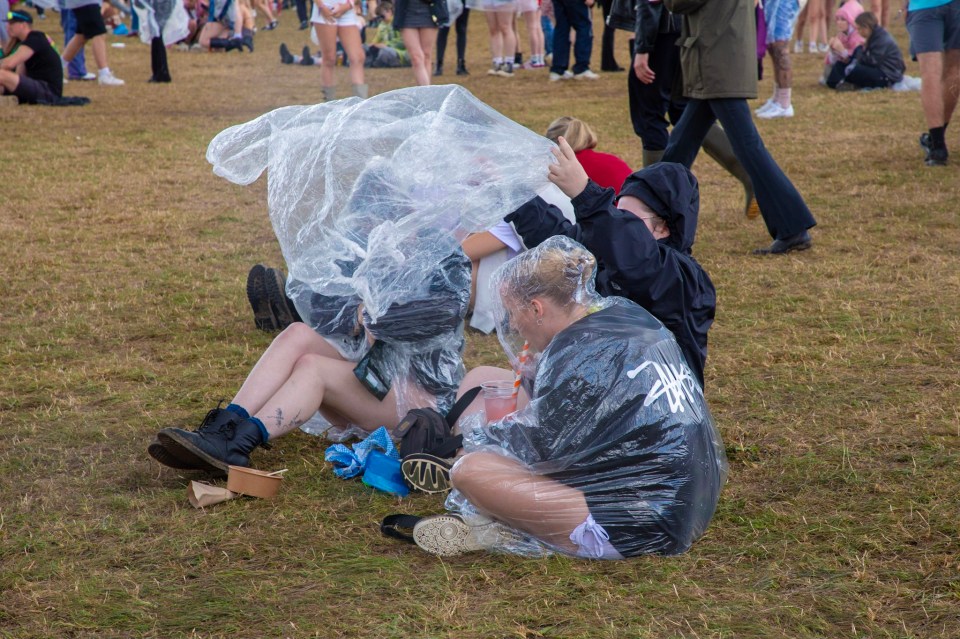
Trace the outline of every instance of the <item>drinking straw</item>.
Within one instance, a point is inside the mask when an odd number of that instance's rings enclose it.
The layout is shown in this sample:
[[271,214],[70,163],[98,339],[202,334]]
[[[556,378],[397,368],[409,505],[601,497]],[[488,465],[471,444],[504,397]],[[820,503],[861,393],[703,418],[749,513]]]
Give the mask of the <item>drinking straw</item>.
[[514,398],[518,397],[519,388],[521,384],[523,366],[527,362],[529,347],[529,342],[525,340],[519,359],[519,365],[515,377],[512,397]]

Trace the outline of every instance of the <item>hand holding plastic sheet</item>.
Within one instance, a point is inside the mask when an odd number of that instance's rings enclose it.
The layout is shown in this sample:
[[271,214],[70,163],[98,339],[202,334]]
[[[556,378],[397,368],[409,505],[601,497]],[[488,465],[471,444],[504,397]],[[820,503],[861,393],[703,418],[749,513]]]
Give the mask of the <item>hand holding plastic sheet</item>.
[[[457,85],[405,88],[362,100],[356,98],[311,106],[293,106],[277,109],[250,122],[226,129],[212,141],[206,154],[216,174],[241,185],[252,183],[268,168],[268,200],[271,220],[293,281],[301,281],[306,289],[328,295],[359,295],[374,322],[392,304],[424,288],[432,266],[447,257],[467,232],[486,230],[546,186],[552,142],[501,115]],[[427,230],[436,233],[427,241],[417,241]],[[295,299],[299,310],[305,300]]]

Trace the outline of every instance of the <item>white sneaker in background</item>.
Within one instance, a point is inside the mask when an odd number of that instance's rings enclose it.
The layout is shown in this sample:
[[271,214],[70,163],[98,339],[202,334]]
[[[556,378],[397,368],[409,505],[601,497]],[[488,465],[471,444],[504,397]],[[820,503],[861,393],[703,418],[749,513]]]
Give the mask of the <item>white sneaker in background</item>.
[[98,77],[98,84],[106,86],[121,86],[126,83],[122,80],[117,78],[109,71],[105,72],[101,72]]
[[794,110],[792,106],[784,107],[775,102],[772,108],[757,114],[757,117],[763,119],[788,118],[794,117]]
[[796,40],[794,44],[793,52],[796,54],[802,54],[803,52],[803,41],[801,40]]
[[559,74],[552,71],[549,75],[549,81],[553,82],[572,79],[574,76],[572,72],[566,69],[563,74]]
[[776,106],[778,106],[774,99],[771,97],[760,107],[754,111],[755,115],[759,115]]
[[821,53],[826,53],[829,51],[829,47],[826,43],[822,43],[818,45],[818,52]]
[[578,80],[585,80],[583,79],[592,80],[596,80],[600,78],[600,76],[591,70],[588,69],[580,73],[573,74],[573,79]]
[[818,50],[817,43],[813,41],[810,41],[808,45],[808,49],[809,53],[814,54],[818,53]]

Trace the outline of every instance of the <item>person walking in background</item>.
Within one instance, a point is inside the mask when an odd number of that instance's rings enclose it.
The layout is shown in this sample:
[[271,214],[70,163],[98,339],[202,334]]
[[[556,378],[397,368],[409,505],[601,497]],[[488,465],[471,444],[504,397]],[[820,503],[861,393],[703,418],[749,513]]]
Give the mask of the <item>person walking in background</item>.
[[945,132],[956,106],[960,92],[960,0],[909,0],[906,23],[910,38],[911,53],[919,60],[921,79],[921,103],[928,128],[920,137],[920,144],[925,153],[925,163],[929,166],[945,166],[949,157],[945,139]]
[[[584,80],[595,80],[600,77],[589,68],[592,51],[593,34],[590,12],[595,0],[553,0],[553,6],[556,23],[554,29],[553,54],[549,77],[550,81],[573,79]],[[575,31],[574,62],[572,73],[569,69],[570,49],[570,34],[571,28]]]
[[[467,30],[469,18],[469,9],[465,4],[464,0],[453,0],[462,7],[460,14],[456,16],[453,26],[456,33],[457,61],[456,75],[461,76],[469,75],[465,65],[465,57],[467,41]],[[439,27],[436,45],[437,49],[434,76],[443,76],[443,65],[448,36],[450,31],[450,24]]]
[[[680,163],[690,168],[710,128],[719,120],[727,134],[736,157],[750,176],[760,210],[773,241],[770,246],[756,249],[754,254],[781,254],[810,248],[813,242],[807,231],[817,224],[801,195],[769,154],[752,120],[746,100],[757,96],[756,45],[756,25],[754,19],[754,3],[750,0],[714,0],[706,4],[696,0],[665,0],[666,9],[682,15],[681,54],[683,93],[689,100],[678,123],[671,133],[663,161]],[[709,32],[710,38],[701,37]]]
[[364,71],[365,55],[360,34],[361,20],[355,11],[352,0],[339,1],[335,0],[319,0],[314,5],[311,21],[320,44],[321,58],[321,84],[324,100],[329,101],[336,99],[336,86],[334,82],[334,74],[337,58],[337,41],[341,43],[350,62],[349,73],[355,97],[368,98],[368,88],[364,79]]
[[99,84],[109,86],[118,86],[123,85],[124,81],[114,76],[108,65],[105,34],[106,27],[101,14],[100,4],[99,0],[65,0],[64,7],[73,11],[76,21],[77,32],[66,45],[62,59],[67,68],[89,40],[94,58],[99,70],[97,79]]
[[[794,109],[791,102],[792,82],[792,62],[789,51],[789,43],[800,9],[799,0],[765,0],[763,7],[766,29],[767,52],[770,54],[774,71],[774,94],[765,104],[756,111],[756,115],[762,119],[789,118],[794,116]],[[809,0],[814,3],[820,0]]]
[[438,34],[438,25],[445,24],[450,20],[446,2],[433,2],[429,5],[421,0],[396,0],[394,26],[400,30],[404,43],[409,54],[416,85],[429,86],[433,69],[432,58]]
[[[661,2],[636,2],[634,15],[629,15],[626,2],[615,5],[615,19],[620,28],[631,28],[634,38],[630,41],[633,52],[633,69],[628,75],[628,95],[631,120],[635,134],[641,138],[643,165],[648,166],[660,161],[668,142],[670,124],[677,125],[687,101],[675,94],[673,88],[681,73],[679,49],[676,44],[680,35],[682,19],[665,10]],[[749,176],[736,157],[722,128],[715,123],[704,138],[703,147],[707,154],[738,180],[743,186],[745,196],[744,213],[749,219],[757,218],[759,211]]]
[[600,0],[601,4],[604,25],[602,34],[601,47],[601,71],[608,72],[621,72],[625,69],[619,65],[615,58],[615,37],[616,29],[608,24],[608,20],[614,0]]
[[[97,75],[87,71],[85,63],[85,56],[82,49],[68,65],[67,74],[67,79],[76,81],[78,80],[89,81],[97,79]],[[59,0],[60,12],[60,21],[64,36],[64,48],[76,33],[76,19],[73,11],[65,7],[65,0]]]

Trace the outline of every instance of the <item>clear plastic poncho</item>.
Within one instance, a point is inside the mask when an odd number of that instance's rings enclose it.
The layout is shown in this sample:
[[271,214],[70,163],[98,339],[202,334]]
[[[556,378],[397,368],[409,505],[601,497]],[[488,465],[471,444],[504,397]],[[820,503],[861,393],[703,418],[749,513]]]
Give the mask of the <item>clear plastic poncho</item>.
[[[449,405],[461,377],[462,321],[469,298],[470,269],[458,246],[465,234],[489,228],[545,187],[552,142],[501,115],[457,85],[400,89],[364,100],[354,98],[316,105],[282,107],[244,124],[227,128],[213,139],[206,154],[216,174],[238,184],[250,184],[269,168],[267,188],[270,218],[289,271],[287,291],[302,318],[335,345],[345,358],[362,363],[358,378],[370,370],[398,392],[398,418],[410,408],[426,406],[421,389],[436,395],[440,411]],[[374,354],[371,337],[381,344]]]
[[184,39],[189,35],[189,16],[181,0],[131,0],[132,8],[137,14],[140,25],[140,38],[143,43],[149,44],[153,38],[162,37],[164,44],[172,44]]
[[[517,367],[525,358],[523,387],[530,403],[500,420],[486,423],[482,413],[460,421],[467,454],[454,466],[454,483],[467,487],[464,493],[453,491],[446,506],[461,513],[469,523],[482,523],[486,514],[507,524],[488,541],[494,549],[533,556],[553,551],[584,557],[613,559],[651,553],[671,555],[684,552],[704,532],[714,512],[727,469],[723,446],[699,385],[687,365],[673,335],[660,322],[641,307],[623,298],[599,298],[593,287],[595,259],[580,245],[567,237],[555,237],[501,266],[492,283],[501,296],[498,330],[505,351]],[[531,327],[530,301],[547,295],[567,300],[571,323],[554,335],[541,351],[521,349],[527,338],[534,344],[539,327]],[[517,462],[502,472],[489,463],[491,453]],[[471,503],[471,493],[489,506],[483,513]]]

